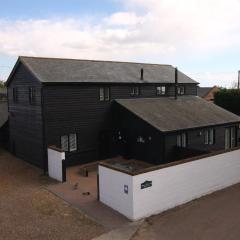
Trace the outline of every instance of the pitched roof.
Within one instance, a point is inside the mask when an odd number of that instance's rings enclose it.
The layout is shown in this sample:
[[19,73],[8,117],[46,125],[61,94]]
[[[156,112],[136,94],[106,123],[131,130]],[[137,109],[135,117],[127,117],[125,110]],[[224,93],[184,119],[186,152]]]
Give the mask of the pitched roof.
[[200,97],[204,97],[215,87],[198,87],[197,90],[197,95]]
[[7,122],[8,118],[8,108],[7,101],[0,101],[0,128]]
[[142,119],[147,122],[154,127],[158,129],[163,132],[169,132],[174,131],[194,128],[211,126],[224,124],[229,123],[233,123],[240,122],[240,117],[219,107],[218,106],[199,97],[193,96],[184,96],[180,97],[176,100],[173,98],[166,98],[124,99],[116,100],[116,102]]
[[[175,75],[175,71],[174,67],[170,65],[150,64],[141,63],[119,62],[107,61],[85,60],[66,59],[48,58],[26,57],[20,57],[19,59],[41,82],[58,83],[75,82],[79,83],[90,82],[97,83],[95,82],[104,83],[174,83]],[[179,83],[198,83],[179,71]],[[140,79],[141,68],[144,68],[144,80]]]

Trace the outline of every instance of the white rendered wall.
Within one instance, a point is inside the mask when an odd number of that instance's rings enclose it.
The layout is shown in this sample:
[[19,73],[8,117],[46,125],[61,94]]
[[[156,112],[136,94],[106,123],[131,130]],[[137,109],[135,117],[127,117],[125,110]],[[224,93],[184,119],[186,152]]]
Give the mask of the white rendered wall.
[[[100,201],[119,212],[124,215],[130,219],[132,218],[133,214],[133,199],[132,192],[133,194],[132,183],[132,176],[125,174],[121,172],[117,171],[101,166],[99,166],[99,189]],[[127,195],[124,191],[124,185],[128,186],[128,193]]]
[[65,160],[65,152],[61,152],[48,148],[48,173],[50,177],[61,182],[63,181],[62,168],[62,160]]
[[[152,215],[160,213],[166,210],[177,206],[210,193],[240,182],[240,150],[236,150],[231,152],[221,154],[186,163],[173,166],[133,176],[128,175],[115,170],[100,166],[99,170],[100,192],[100,200],[107,205],[118,211],[127,217],[132,220],[137,220]],[[152,186],[141,190],[141,184],[146,181],[152,181]],[[124,194],[123,188],[124,184],[129,184],[129,191],[128,195]]]

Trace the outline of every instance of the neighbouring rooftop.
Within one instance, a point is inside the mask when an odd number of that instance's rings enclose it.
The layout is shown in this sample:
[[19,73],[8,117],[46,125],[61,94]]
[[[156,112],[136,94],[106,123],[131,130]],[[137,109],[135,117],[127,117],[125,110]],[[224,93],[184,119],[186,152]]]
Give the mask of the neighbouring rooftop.
[[[44,83],[83,83],[87,82],[98,83],[174,83],[175,75],[175,68],[170,65],[150,64],[142,63],[122,62],[106,61],[86,60],[66,59],[50,58],[28,57],[19,57],[19,61],[23,63],[37,78],[40,81]],[[179,71],[179,83],[190,83],[197,84],[197,82]],[[143,69],[143,78],[141,81],[141,69]]]
[[168,132],[180,130],[221,125],[228,123],[235,123],[240,122],[240,117],[230,112],[225,110],[210,102],[208,102],[203,99],[199,97],[193,96],[182,96],[177,99],[171,98],[155,98],[133,99],[122,99],[116,100],[116,102],[151,125],[156,128],[162,132]]

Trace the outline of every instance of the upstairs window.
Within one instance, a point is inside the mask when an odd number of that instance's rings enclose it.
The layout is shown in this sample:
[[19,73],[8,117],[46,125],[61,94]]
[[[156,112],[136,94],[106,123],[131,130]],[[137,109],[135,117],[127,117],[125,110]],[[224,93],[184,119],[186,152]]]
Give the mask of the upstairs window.
[[13,102],[16,102],[14,103],[18,102],[18,88],[16,87],[14,88],[13,89]]
[[110,88],[108,87],[103,87],[99,88],[99,100],[102,101],[109,101],[110,99]]
[[213,129],[208,129],[210,130],[205,130],[204,133],[204,144],[209,145],[213,145],[215,142],[215,130]]
[[61,149],[66,152],[72,152],[77,150],[77,136],[75,132],[74,134],[72,134],[61,136]]
[[185,93],[185,87],[183,86],[179,86],[178,89],[178,95],[184,95]]
[[156,95],[165,95],[166,93],[166,87],[164,86],[157,86],[156,89]]
[[178,135],[177,136],[177,147],[179,147],[186,148],[187,146],[187,134],[186,133],[182,133]]
[[36,89],[32,87],[30,87],[29,90],[29,103],[31,104],[35,103],[36,99]]
[[131,90],[130,95],[133,96],[139,96],[139,87],[131,87]]

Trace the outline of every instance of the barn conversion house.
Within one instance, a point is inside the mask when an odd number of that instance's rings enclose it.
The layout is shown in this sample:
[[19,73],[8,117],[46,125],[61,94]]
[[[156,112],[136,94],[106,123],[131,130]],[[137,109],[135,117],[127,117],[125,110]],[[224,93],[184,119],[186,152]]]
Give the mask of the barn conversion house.
[[17,156],[46,170],[47,166],[47,146],[54,145],[65,151],[67,164],[82,163],[103,159],[116,155],[121,155],[155,164],[161,164],[212,151],[232,148],[239,145],[239,117],[198,97],[197,96],[197,82],[169,65],[149,64],[120,62],[24,57],[19,58],[7,82],[9,111],[10,149]]

